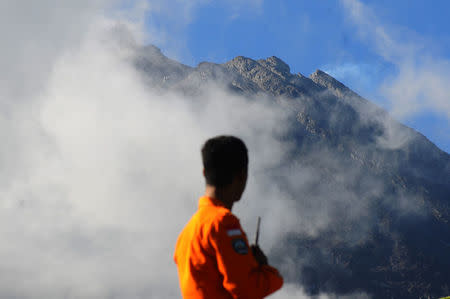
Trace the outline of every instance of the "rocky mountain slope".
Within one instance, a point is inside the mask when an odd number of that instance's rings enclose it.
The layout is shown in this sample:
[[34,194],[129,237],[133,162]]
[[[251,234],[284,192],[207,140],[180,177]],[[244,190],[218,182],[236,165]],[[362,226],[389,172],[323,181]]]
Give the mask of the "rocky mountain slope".
[[[183,65],[164,56],[156,47],[149,46],[141,48],[134,63],[148,84],[162,91],[171,90],[188,95],[198,94],[202,88],[212,83],[248,97],[263,93],[276,100],[283,99],[291,103],[296,115],[287,138],[296,144],[290,160],[279,166],[279,171],[309,168],[317,174],[316,179],[300,186],[285,181],[274,174],[274,179],[298,200],[299,209],[317,209],[325,205],[333,225],[321,230],[315,237],[298,232],[291,233],[272,254],[272,258],[287,269],[295,262],[297,271],[284,271],[287,281],[301,284],[309,294],[330,293],[341,295],[362,291],[376,298],[435,298],[450,293],[450,155],[442,151],[421,134],[393,120],[385,111],[363,98],[329,75],[319,70],[307,77],[300,74],[292,74],[288,65],[277,57],[257,60],[239,56],[224,64],[202,63],[194,68]],[[356,209],[363,209],[368,213],[351,213]]]

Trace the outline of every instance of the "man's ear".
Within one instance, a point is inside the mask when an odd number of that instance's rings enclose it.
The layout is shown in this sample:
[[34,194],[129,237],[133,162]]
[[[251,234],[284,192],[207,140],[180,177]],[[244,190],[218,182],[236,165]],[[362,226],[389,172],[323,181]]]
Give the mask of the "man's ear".
[[237,180],[242,181],[246,181],[247,179],[247,171],[245,170],[241,170],[243,171],[240,171],[236,177]]
[[241,175],[243,178],[247,178],[248,174],[248,169],[244,169],[241,171]]

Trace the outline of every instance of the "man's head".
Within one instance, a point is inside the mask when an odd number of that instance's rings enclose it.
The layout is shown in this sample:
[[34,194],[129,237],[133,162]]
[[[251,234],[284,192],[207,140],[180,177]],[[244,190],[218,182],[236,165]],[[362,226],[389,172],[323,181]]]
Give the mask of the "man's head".
[[202,157],[204,169],[204,175],[206,180],[206,184],[221,189],[230,187],[235,188],[240,197],[245,187],[247,177],[248,161],[248,155],[246,146],[242,140],[233,136],[217,136],[206,141],[202,148]]

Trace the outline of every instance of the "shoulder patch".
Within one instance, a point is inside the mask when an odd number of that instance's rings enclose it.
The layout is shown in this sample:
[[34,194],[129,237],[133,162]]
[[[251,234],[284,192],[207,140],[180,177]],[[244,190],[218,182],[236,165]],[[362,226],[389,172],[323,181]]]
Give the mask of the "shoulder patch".
[[227,235],[231,237],[233,236],[237,236],[242,234],[241,230],[238,228],[236,229],[231,229],[227,230]]
[[242,239],[238,238],[232,240],[232,244],[233,248],[238,254],[245,255],[248,253],[248,248],[246,242]]

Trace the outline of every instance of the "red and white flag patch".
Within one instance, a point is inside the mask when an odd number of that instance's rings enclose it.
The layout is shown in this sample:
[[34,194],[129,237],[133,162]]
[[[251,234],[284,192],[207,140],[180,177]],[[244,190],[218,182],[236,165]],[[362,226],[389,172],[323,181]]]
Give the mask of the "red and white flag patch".
[[231,229],[227,230],[227,235],[231,237],[233,236],[237,236],[242,235],[242,233],[240,229],[236,228],[237,229]]

